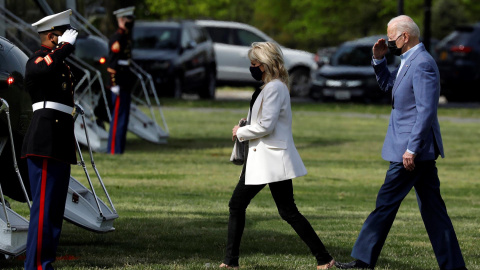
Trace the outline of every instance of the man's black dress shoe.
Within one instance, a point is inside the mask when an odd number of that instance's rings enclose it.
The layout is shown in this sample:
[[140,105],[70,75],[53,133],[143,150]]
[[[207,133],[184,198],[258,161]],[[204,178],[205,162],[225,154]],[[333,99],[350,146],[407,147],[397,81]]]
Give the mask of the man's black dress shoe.
[[359,260],[357,260],[347,263],[336,262],[335,266],[340,269],[374,269],[374,267],[373,267],[368,264],[364,262]]

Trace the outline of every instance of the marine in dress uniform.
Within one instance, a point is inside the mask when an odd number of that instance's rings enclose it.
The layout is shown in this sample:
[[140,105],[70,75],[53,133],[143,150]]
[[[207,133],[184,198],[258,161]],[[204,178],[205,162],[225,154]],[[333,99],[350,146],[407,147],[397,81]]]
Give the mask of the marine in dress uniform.
[[110,74],[111,82],[111,95],[112,105],[111,112],[112,117],[110,125],[108,147],[107,152],[113,155],[123,153],[125,149],[131,99],[131,91],[135,78],[130,70],[132,38],[132,31],[134,19],[133,13],[135,7],[129,7],[117,10],[113,13],[117,18],[119,28],[109,41],[109,53],[108,66],[107,70]]
[[33,24],[40,36],[42,45],[27,61],[25,76],[26,88],[32,98],[33,115],[30,125],[25,136],[22,148],[22,157],[27,159],[32,198],[25,264],[25,269],[53,269],[52,264],[55,260],[56,252],[61,231],[70,174],[70,164],[76,164],[76,157],[73,114],[74,106],[74,86],[73,77],[65,60],[74,50],[74,44],[78,33],[70,25],[71,9],[60,13],[48,16]]

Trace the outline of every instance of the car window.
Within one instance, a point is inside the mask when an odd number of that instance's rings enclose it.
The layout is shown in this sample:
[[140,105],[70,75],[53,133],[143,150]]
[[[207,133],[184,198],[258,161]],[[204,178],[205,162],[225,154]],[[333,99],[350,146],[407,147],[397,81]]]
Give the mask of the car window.
[[205,41],[210,40],[211,40],[210,36],[206,29],[202,27],[200,27],[199,30],[202,34],[205,40]]
[[141,49],[174,49],[178,47],[178,41],[179,29],[175,28],[159,27],[137,27],[133,32],[133,37],[132,35],[133,43],[133,47]]
[[472,35],[472,31],[454,31],[440,42],[439,46],[445,46],[449,47],[455,45],[463,45],[468,44],[469,40],[470,39]]
[[[7,63],[8,63],[5,59],[4,55],[2,55],[4,54],[0,55],[0,70],[7,70]],[[0,44],[0,48],[4,49],[3,48],[3,46],[2,48]]]
[[472,41],[474,44],[474,46],[479,46],[480,44],[480,29],[478,28],[476,28],[476,30],[472,36]]
[[76,44],[77,44],[75,51],[75,55],[80,58],[95,59],[102,57],[104,57],[108,55],[108,47],[106,43],[97,42],[97,41],[87,38],[80,38],[76,40]]
[[190,29],[190,33],[193,40],[198,44],[205,42],[207,39],[207,38],[203,32],[199,28],[195,27],[191,27]]
[[265,42],[265,40],[252,32],[241,29],[235,29],[233,32],[233,41],[234,45],[245,46],[250,46],[254,42]]
[[182,29],[181,38],[181,47],[183,48],[187,48],[189,44],[189,43],[192,39],[190,35],[190,32],[185,28]]
[[[367,66],[371,65],[372,55],[372,46],[362,46],[346,45],[342,45],[336,52],[332,57],[331,61],[331,65],[338,66],[338,65],[361,66]],[[394,56],[388,52],[386,56],[387,63],[392,64],[395,62]]]
[[213,42],[226,44],[230,44],[230,30],[229,28],[215,27],[206,27],[206,29],[208,32]]

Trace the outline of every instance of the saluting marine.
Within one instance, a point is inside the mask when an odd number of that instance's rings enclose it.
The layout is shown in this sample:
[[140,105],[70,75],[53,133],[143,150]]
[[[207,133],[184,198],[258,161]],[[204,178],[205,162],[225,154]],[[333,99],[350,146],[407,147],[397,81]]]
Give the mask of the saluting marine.
[[25,269],[53,269],[51,264],[55,261],[55,257],[61,231],[70,175],[70,164],[76,164],[76,157],[73,114],[74,110],[74,83],[70,68],[64,61],[74,50],[74,45],[78,32],[70,26],[71,9],[63,12],[48,16],[33,24],[37,29],[41,39],[41,48],[30,57],[26,65],[25,78],[26,88],[32,98],[33,117],[24,139],[22,150],[22,158],[27,158],[32,200],[26,252]]
[[131,60],[132,32],[134,21],[134,16],[133,14],[135,7],[128,7],[112,12],[117,17],[118,29],[115,34],[111,37],[109,44],[110,49],[107,70],[110,74],[111,79],[112,105],[112,117],[110,125],[108,147],[107,152],[113,155],[123,153],[125,149],[126,139],[129,117],[131,98],[131,91],[135,78],[129,68]]

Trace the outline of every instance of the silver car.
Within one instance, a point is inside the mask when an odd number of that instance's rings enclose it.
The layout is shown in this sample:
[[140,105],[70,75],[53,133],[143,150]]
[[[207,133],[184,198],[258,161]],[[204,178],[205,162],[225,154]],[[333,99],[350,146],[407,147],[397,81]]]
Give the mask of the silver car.
[[[217,68],[217,83],[227,85],[237,85],[241,86],[248,85],[259,85],[252,77],[249,70],[250,62],[247,55],[249,48],[253,42],[264,42],[266,41],[275,42],[274,40],[256,28],[246,24],[234,22],[207,20],[197,20],[196,23],[206,29],[209,33],[214,43],[214,48],[216,56]],[[315,55],[308,52],[281,47],[283,52],[286,67],[290,75],[291,91],[291,96],[308,96],[311,86],[313,75],[318,67],[314,59]]]

